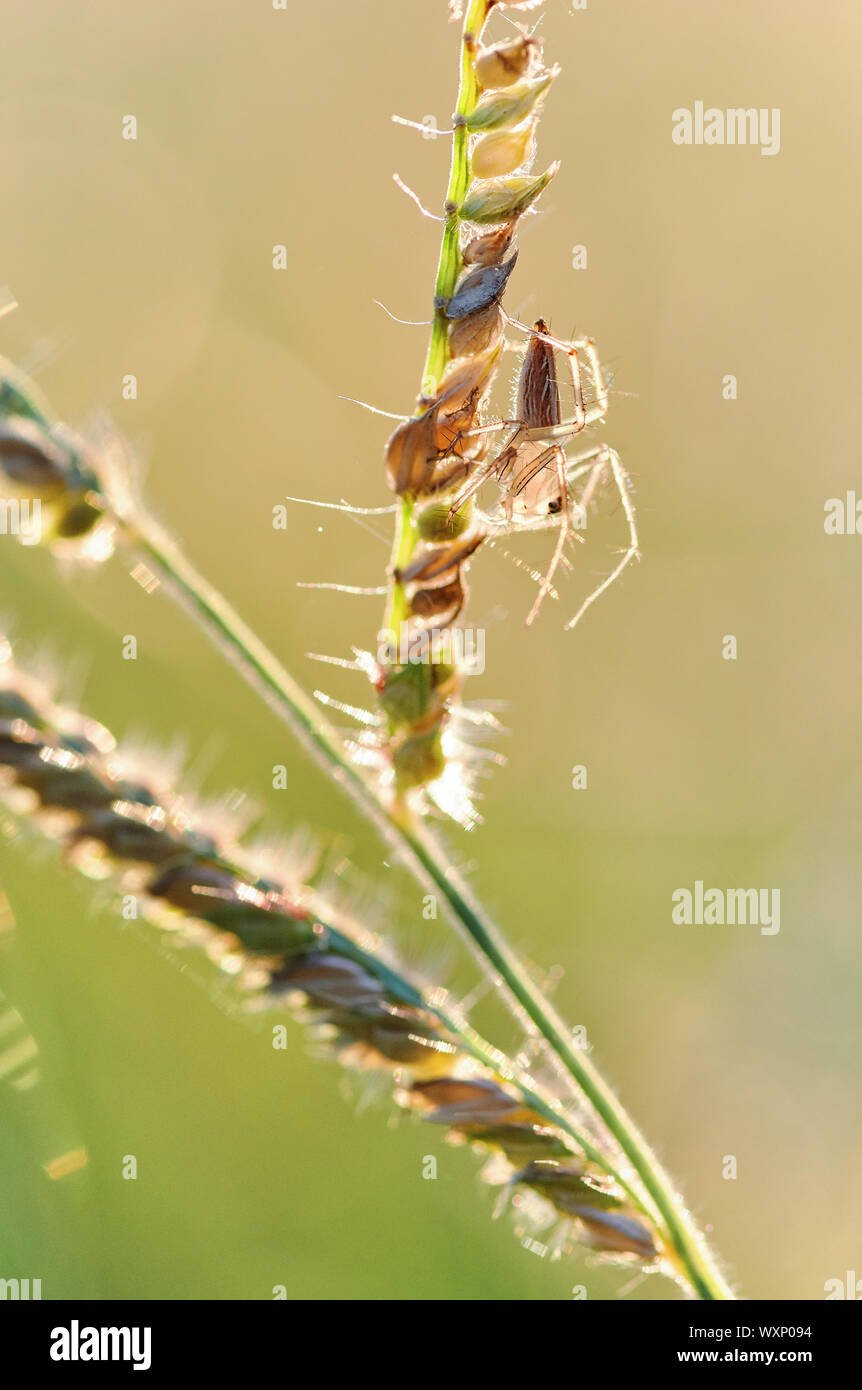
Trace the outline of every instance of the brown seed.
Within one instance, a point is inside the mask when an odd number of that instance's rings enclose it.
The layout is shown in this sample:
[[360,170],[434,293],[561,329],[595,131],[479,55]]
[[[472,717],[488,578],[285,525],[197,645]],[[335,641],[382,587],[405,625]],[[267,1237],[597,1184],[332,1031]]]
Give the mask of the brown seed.
[[464,585],[459,572],[455,579],[444,585],[416,590],[410,599],[410,609],[413,616],[425,620],[433,617],[439,619],[442,615],[446,614],[446,626],[455,621],[466,600]]
[[415,495],[421,491],[432,471],[437,457],[436,424],[437,405],[435,402],[421,414],[399,424],[387,442],[385,453],[387,480],[392,491],[399,495],[409,494]]
[[643,1222],[636,1217],[623,1212],[610,1211],[596,1212],[584,1207],[575,1212],[581,1226],[582,1240],[594,1249],[602,1251],[634,1254],[642,1259],[654,1259],[659,1252],[652,1234]]
[[472,410],[476,409],[483,393],[490,385],[491,376],[499,358],[501,348],[500,344],[467,360],[460,360],[449,364],[442,379],[438,399],[441,417],[450,417],[466,407]]
[[445,316],[451,320],[456,320],[478,311],[499,300],[505,289],[508,279],[517,261],[518,253],[516,250],[508,262],[474,269],[463,278],[452,297],[445,304]]
[[[456,431],[459,436],[450,451],[446,442],[447,452],[451,452],[452,457],[441,458],[418,498],[429,499],[437,495],[451,491],[455,486],[463,482],[469,474],[470,464],[455,456],[461,454],[460,433]],[[438,437],[441,448],[443,447],[445,436],[441,433]]]
[[454,466],[450,456],[454,454],[474,460],[484,455],[490,443],[489,436],[472,433],[476,417],[490,384],[502,347],[502,337],[496,345],[472,357],[463,357],[451,362],[444,373],[438,398],[439,413],[437,418],[436,445],[438,459],[449,458],[449,464],[435,469],[428,478],[425,489],[426,495],[454,485],[463,467]]
[[[448,365],[437,396],[421,414],[399,424],[387,442],[385,453],[387,477],[390,488],[399,495],[419,496],[440,487],[440,480],[434,476],[439,456],[448,449],[448,440],[437,437],[441,420],[469,407],[470,418],[488,384],[502,347],[498,345],[468,360]],[[451,464],[446,464],[446,471],[451,473]],[[469,418],[462,428],[469,426]]]
[[455,577],[461,565],[481,544],[483,536],[475,536],[463,541],[431,549],[412,561],[410,565],[398,573],[398,578],[404,583],[423,581],[428,584],[435,579],[442,583],[447,582]]
[[512,1104],[510,1098],[494,1081],[480,1077],[470,1078],[450,1077],[415,1083],[412,1089],[430,1104],[436,1106],[476,1101],[488,1103],[490,1097],[500,1103],[499,1098],[503,1098],[508,1104]]
[[236,877],[224,869],[192,862],[173,866],[165,870],[147,887],[149,896],[165,899],[173,906],[184,911],[201,914],[208,905],[226,906],[237,902]]
[[582,1169],[568,1160],[564,1165],[551,1160],[530,1161],[511,1181],[533,1188],[563,1214],[574,1218],[580,1223],[583,1241],[595,1249],[633,1254],[646,1259],[654,1258],[658,1252],[652,1233],[641,1219],[623,1210],[621,1199],[612,1193],[594,1187],[586,1180]]
[[500,342],[504,329],[504,319],[498,303],[493,302],[484,308],[452,323],[449,330],[449,346],[453,358],[473,356]]
[[383,995],[382,985],[366,972],[357,962],[326,952],[321,952],[301,957],[287,964],[274,975],[273,983],[302,990],[313,1003],[347,1008],[351,1007],[377,1010]]
[[472,1127],[470,1133],[471,1140],[498,1147],[504,1151],[511,1161],[521,1163],[534,1157],[571,1157],[570,1152],[558,1132],[544,1125],[521,1122]]
[[512,221],[501,226],[490,232],[472,238],[463,249],[462,258],[464,265],[486,266],[499,263],[506,254],[514,235],[516,222]]

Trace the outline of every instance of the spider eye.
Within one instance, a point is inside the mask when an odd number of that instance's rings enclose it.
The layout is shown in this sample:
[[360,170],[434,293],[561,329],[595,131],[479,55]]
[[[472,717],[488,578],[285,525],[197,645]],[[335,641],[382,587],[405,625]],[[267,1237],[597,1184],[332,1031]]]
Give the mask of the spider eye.
[[553,499],[548,504],[548,514],[553,515],[558,514],[562,508],[562,504],[560,499]]

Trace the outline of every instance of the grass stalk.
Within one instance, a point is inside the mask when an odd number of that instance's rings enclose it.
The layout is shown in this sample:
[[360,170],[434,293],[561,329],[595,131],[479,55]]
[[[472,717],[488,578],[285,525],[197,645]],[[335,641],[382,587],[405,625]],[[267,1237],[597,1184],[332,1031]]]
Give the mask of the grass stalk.
[[[448,357],[447,320],[438,302],[453,296],[461,266],[459,210],[469,184],[469,133],[466,125],[455,122],[450,171],[445,206],[445,217],[435,285],[435,309],[420,392],[424,401],[431,400],[437,392]],[[398,514],[389,571],[389,592],[383,626],[385,632],[397,632],[408,611],[403,584],[398,576],[407,567],[415,549],[416,535],[414,524],[415,500],[408,494],[404,494]],[[461,38],[459,87],[455,115],[460,118],[468,117],[475,107],[479,89],[469,50],[468,37],[481,34],[490,8],[489,0],[470,0],[464,19]]]

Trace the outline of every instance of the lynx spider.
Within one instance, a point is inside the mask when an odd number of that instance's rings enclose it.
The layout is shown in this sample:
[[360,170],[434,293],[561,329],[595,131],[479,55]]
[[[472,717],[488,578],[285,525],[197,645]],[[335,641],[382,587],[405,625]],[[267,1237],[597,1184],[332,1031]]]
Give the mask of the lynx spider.
[[[585,338],[566,342],[549,333],[545,320],[539,318],[532,327],[506,316],[511,325],[529,334],[519,378],[514,419],[477,427],[471,434],[516,426],[500,451],[477,466],[450,505],[452,516],[493,476],[503,487],[501,522],[486,516],[487,524],[507,529],[541,530],[558,524],[557,544],[526,622],[531,625],[548,593],[572,532],[570,485],[583,477],[587,478],[576,504],[581,515],[591,502],[604,472],[609,469],[618,493],[628,527],[628,545],[613,572],[589,594],[564,630],[571,630],[596,599],[610,587],[640,551],[636,523],[627,477],[617,452],[603,443],[568,459],[567,444],[586,429],[602,421],[608,410],[608,390],[593,340]],[[574,416],[563,421],[554,353],[565,353],[571,374],[574,399]],[[585,375],[591,386],[592,400],[587,404],[584,393]]]

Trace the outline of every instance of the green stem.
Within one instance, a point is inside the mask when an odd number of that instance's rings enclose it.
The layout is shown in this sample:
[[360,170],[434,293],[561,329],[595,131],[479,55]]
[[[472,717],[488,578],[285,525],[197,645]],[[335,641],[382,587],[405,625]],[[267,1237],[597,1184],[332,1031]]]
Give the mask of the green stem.
[[[453,296],[461,268],[460,239],[460,208],[470,183],[469,150],[469,133],[465,124],[456,122],[445,208],[446,213],[435,285],[435,299],[438,303]],[[407,566],[415,549],[416,533],[413,523],[414,503],[412,498],[404,496],[399,514],[390,563],[390,587],[383,629],[397,632],[399,623],[408,615],[403,585],[395,576],[397,572]],[[456,110],[457,118],[468,117],[475,108],[479,93],[467,37],[479,38],[493,0],[472,0],[465,15],[461,43],[460,79]],[[426,403],[435,397],[448,359],[448,324],[444,313],[436,304],[422,382],[422,400]]]
[[[460,208],[470,183],[469,150],[469,132],[462,119],[471,115],[477,103],[479,89],[473,66],[468,38],[478,39],[484,26],[490,6],[487,0],[472,0],[465,15],[461,42],[460,77],[449,181],[446,198],[446,218],[442,238],[434,295],[439,299],[449,299],[453,294],[461,267],[460,240]],[[423,395],[430,398],[437,390],[448,356],[447,320],[442,310],[436,307],[423,377]]]
[[408,618],[408,608],[404,587],[400,581],[396,580],[395,575],[409,563],[415,546],[415,529],[413,517],[413,500],[405,495],[401,500],[401,506],[397,516],[396,528],[390,565],[391,582],[384,622],[384,633],[398,636],[400,624]]

